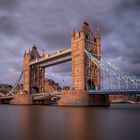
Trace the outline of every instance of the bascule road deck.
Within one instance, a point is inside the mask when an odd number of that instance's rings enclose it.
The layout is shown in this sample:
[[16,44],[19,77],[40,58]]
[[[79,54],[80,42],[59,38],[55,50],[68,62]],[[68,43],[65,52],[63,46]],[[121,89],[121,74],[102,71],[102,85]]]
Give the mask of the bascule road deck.
[[101,90],[89,91],[89,94],[96,95],[106,95],[104,94],[109,95],[140,95],[140,89],[108,89],[104,90]]
[[58,51],[52,54],[45,54],[44,57],[42,57],[38,59],[34,60],[30,62],[30,66],[34,66],[33,65],[41,67],[47,67],[62,63],[66,62],[71,61],[72,57],[71,56],[71,48],[68,48],[61,51]]

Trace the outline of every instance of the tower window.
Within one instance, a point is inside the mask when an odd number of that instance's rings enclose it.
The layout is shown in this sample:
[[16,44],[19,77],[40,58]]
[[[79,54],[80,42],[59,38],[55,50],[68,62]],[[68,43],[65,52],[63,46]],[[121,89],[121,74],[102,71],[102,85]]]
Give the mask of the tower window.
[[88,32],[85,36],[86,41],[87,40],[90,40],[90,34]]
[[87,33],[85,37],[88,41],[89,38],[89,35]]

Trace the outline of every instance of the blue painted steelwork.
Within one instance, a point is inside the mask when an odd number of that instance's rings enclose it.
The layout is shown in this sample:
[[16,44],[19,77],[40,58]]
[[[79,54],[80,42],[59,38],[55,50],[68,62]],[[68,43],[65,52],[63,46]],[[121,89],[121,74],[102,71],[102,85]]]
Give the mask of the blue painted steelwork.
[[24,72],[22,71],[16,82],[13,87],[9,92],[8,95],[13,95],[13,93],[17,86],[20,82],[22,78]]
[[90,54],[87,50],[84,50],[85,53],[92,62],[98,67],[102,70],[105,71],[110,75],[114,75],[119,81],[122,80],[126,83],[133,85],[136,87],[139,85],[140,85],[140,77],[124,72],[120,70],[120,68],[106,60],[104,60],[106,59],[102,57],[101,61],[100,61],[95,57]]
[[123,82],[128,84],[132,86],[130,87],[125,88],[127,89],[120,89],[120,82],[119,85],[119,89],[113,89],[111,88],[107,89],[105,88],[107,87],[103,87],[106,89],[95,90],[89,90],[88,93],[94,95],[118,95],[135,96],[140,96],[140,77],[133,75],[127,73],[120,70],[121,69],[108,61],[104,59],[106,58],[103,58],[103,56],[100,62],[96,57],[95,55],[95,57],[90,54],[87,50],[83,50],[85,51],[85,53],[92,62],[104,72],[106,71],[108,74],[112,76],[113,75],[117,78],[117,82],[118,81],[122,80]]
[[100,90],[91,90],[90,89],[89,94],[93,94],[94,96],[94,94],[97,95],[95,94],[100,95],[104,94],[111,95],[140,95],[140,89],[104,89]]

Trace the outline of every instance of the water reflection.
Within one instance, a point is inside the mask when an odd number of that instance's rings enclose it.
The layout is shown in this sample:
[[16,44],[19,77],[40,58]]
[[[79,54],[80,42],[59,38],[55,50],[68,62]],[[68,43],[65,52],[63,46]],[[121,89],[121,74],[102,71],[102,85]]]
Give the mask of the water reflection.
[[0,139],[3,140],[61,140],[116,140],[125,140],[123,139],[132,140],[130,139],[139,140],[139,135],[140,125],[139,121],[140,115],[140,106],[129,105],[123,106],[124,105],[119,105],[108,108],[103,108],[81,107],[64,107],[42,106],[5,106],[1,105],[0,108]]

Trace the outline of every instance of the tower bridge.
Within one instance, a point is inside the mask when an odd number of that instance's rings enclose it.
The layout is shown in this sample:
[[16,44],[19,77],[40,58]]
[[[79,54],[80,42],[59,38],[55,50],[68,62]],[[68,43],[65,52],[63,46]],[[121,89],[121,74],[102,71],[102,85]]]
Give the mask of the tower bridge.
[[[80,101],[80,105],[83,102],[87,104],[88,100],[90,100],[90,104],[99,105],[107,105],[109,102],[109,94],[124,95],[131,92],[133,95],[140,94],[140,90],[135,88],[140,84],[140,79],[135,76],[132,76],[123,72],[121,72],[119,68],[107,61],[101,59],[101,40],[99,31],[98,29],[94,35],[90,29],[88,22],[84,21],[81,26],[79,31],[73,30],[71,37],[71,43],[70,47],[60,51],[58,51],[52,54],[43,54],[41,57],[40,55],[36,47],[37,46],[33,46],[32,50],[24,54],[24,62],[23,66],[24,70],[24,90],[31,94],[36,93],[36,92],[41,93],[45,92],[44,89],[44,78],[45,68],[62,63],[69,62],[67,61],[72,61],[72,90],[61,91],[63,95],[62,100],[60,104],[72,104],[78,100]],[[102,89],[101,71],[110,75],[116,77],[118,81],[124,80],[125,83],[127,83],[127,88],[120,89],[120,82],[119,85],[119,89],[115,90],[111,89]],[[133,84],[134,89],[128,90],[128,84]]]
[[[24,56],[23,65],[23,86],[24,90],[29,94],[27,95],[32,95],[33,101],[39,101],[44,100],[48,98],[53,98],[57,96],[61,96],[61,98],[58,104],[61,105],[74,105],[78,106],[97,105],[109,105],[109,95],[140,95],[140,78],[136,76],[123,72],[116,66],[105,60],[101,55],[101,40],[99,30],[94,35],[90,29],[88,22],[84,21],[81,26],[80,30],[78,31],[73,30],[71,37],[71,43],[70,47],[60,51],[56,51],[55,53],[51,54],[46,54],[40,55],[36,46],[34,45],[31,51],[25,52]],[[58,95],[52,92],[52,88],[48,84],[47,88],[51,88],[51,97],[49,92],[45,93],[45,69],[52,66],[63,63],[67,62],[72,60],[72,88],[69,90],[61,90]],[[109,81],[109,78],[106,78],[107,73],[110,77],[114,76],[117,79],[119,87],[116,89],[112,89],[112,77],[110,80],[110,87],[106,90],[106,80]],[[127,85],[121,89],[121,85],[120,80]],[[105,79],[103,84],[102,80],[100,79]],[[102,88],[104,84],[104,89]],[[18,81],[21,79],[21,75],[20,78]],[[131,85],[131,88],[128,86]]]
[[[81,27],[80,31],[75,31],[73,30],[71,38],[71,47],[65,49],[61,51],[58,51],[52,54],[43,54],[41,57],[40,55],[36,47],[37,46],[33,46],[32,50],[28,52],[25,52],[24,57],[24,62],[23,66],[24,74],[24,91],[25,89],[28,93],[41,92],[39,93],[44,92],[44,78],[45,68],[62,63],[69,62],[67,61],[72,61],[72,84],[74,89],[77,90],[87,90],[91,88],[90,86],[94,86],[92,88],[99,89],[100,89],[100,68],[93,64],[88,58],[85,54],[84,50],[87,49],[92,54],[96,54],[96,58],[100,61],[100,35],[98,31],[95,37],[89,28],[89,24],[87,22],[83,22],[81,26]],[[91,71],[91,66],[93,70],[95,71]]]

